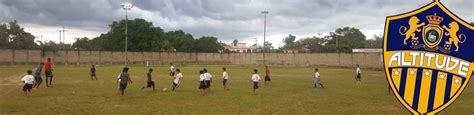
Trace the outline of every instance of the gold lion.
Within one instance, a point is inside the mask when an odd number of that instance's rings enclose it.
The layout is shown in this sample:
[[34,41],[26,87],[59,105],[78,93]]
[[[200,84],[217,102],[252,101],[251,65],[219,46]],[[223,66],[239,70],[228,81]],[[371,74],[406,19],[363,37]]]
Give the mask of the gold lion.
[[[459,30],[459,26],[457,22],[452,22],[449,24],[449,28],[444,25],[443,24],[443,28],[447,31],[445,36],[449,36],[450,38],[445,43],[445,44],[450,45],[454,43],[455,47],[456,47],[455,51],[458,51],[459,47],[459,43],[464,43],[466,39],[466,36],[463,34],[462,34],[458,36],[457,33]],[[461,38],[465,39],[462,41],[460,41],[460,37]]]
[[[401,35],[405,35],[404,42],[405,46],[407,44],[406,41],[411,38],[414,40],[416,40],[419,38],[415,36],[415,32],[420,32],[421,30],[422,29],[417,29],[420,27],[425,25],[425,23],[417,24],[420,22],[419,18],[415,17],[417,16],[412,16],[409,20],[409,27],[410,27],[407,31],[407,28],[403,26],[401,27],[400,27],[399,32]],[[401,30],[403,29],[403,31],[400,31]]]

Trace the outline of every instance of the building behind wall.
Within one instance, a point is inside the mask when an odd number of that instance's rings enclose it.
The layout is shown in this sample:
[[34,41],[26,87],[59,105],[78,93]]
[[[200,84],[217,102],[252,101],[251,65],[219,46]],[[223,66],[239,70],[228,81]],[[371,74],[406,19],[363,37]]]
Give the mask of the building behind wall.
[[299,48],[286,49],[285,48],[284,53],[311,53],[311,50],[307,48],[303,47],[299,47]]
[[246,46],[246,43],[231,43],[223,47],[226,48],[224,49],[231,51],[229,52],[244,53],[252,53],[256,52],[257,46],[255,44],[249,47]]

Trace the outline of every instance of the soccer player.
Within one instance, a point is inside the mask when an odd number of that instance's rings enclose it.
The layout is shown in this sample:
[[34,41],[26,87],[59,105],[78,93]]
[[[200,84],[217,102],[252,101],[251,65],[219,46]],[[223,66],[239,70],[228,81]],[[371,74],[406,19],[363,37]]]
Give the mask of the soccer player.
[[51,86],[53,78],[52,68],[51,63],[51,58],[47,58],[47,60],[44,64],[45,73],[46,79],[46,85],[47,87]]
[[258,95],[257,90],[259,88],[258,84],[261,78],[260,77],[257,73],[259,71],[256,69],[253,70],[253,76],[252,74],[251,80],[253,83],[253,93],[256,95]]
[[270,76],[270,72],[268,66],[265,66],[265,85],[266,87],[268,83],[266,82],[271,82]]
[[177,89],[178,88],[180,84],[183,77],[182,72],[181,74],[180,69],[176,69],[177,74],[176,74],[174,78],[176,79],[173,81],[173,90],[172,90],[174,93],[175,89]]
[[41,76],[42,71],[44,64],[42,61],[37,68],[35,72],[35,85],[34,83],[33,88],[39,88],[39,87],[43,80]]
[[204,75],[206,78],[206,80],[205,78],[207,92],[210,93],[211,89],[210,86],[211,88],[212,79],[212,75],[209,73],[208,72],[206,68],[203,69]]
[[26,74],[21,80],[21,81],[26,84],[23,86],[23,90],[25,93],[25,95],[28,95],[29,92],[31,92],[32,87],[35,81],[34,82],[34,78],[32,74],[32,70],[28,70],[27,72],[27,76]]
[[170,63],[169,73],[170,71],[169,76],[173,78],[175,75],[175,68],[173,63]]
[[129,82],[131,85],[132,81],[128,72],[129,68],[128,67],[124,67],[121,74],[119,75],[117,79],[118,79],[117,83],[119,83],[119,92],[122,97],[124,94],[124,92]]
[[320,73],[318,72],[318,68],[315,68],[314,72],[315,70],[314,79],[315,77],[314,86],[316,89],[318,84],[319,85],[323,88],[325,87],[323,85],[320,81]]
[[96,70],[95,65],[92,65],[90,70],[91,80],[95,80],[93,79],[97,80],[96,74]]
[[[156,82],[152,81],[152,75],[153,69],[150,68],[147,74],[147,83],[146,88],[152,88],[153,90],[154,92],[155,90],[155,83]],[[142,90],[146,87],[145,86],[141,88],[143,89]]]
[[223,82],[224,90],[228,90],[226,83],[227,83],[229,75],[228,74],[225,67],[221,68],[223,69],[223,76],[222,74],[223,78]]
[[206,77],[204,76],[204,72],[205,71],[201,70],[198,72],[200,73],[199,78],[200,86],[199,84],[199,89],[202,96],[204,96],[206,93],[205,88],[206,90],[207,83],[205,81]]
[[356,68],[357,66],[356,71],[356,80],[359,85],[361,82],[361,70],[358,63],[357,65],[356,63]]

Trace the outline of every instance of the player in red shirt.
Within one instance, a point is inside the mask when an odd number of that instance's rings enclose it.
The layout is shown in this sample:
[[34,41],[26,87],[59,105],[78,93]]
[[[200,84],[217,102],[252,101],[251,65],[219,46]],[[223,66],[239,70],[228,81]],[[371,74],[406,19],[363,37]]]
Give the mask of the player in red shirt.
[[271,82],[270,76],[270,72],[268,66],[265,66],[265,79],[264,77],[265,82],[265,86],[267,86],[268,82]]
[[51,58],[47,58],[47,60],[44,64],[44,68],[46,79],[46,85],[47,87],[51,86],[52,81],[53,77],[52,69],[51,64]]

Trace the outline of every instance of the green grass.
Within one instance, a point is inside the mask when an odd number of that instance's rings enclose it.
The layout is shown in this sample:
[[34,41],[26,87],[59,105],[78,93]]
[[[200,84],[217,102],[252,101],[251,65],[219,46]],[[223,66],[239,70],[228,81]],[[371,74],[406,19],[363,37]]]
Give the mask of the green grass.
[[[55,67],[53,86],[47,89],[43,83],[40,89],[33,91],[32,95],[26,97],[21,90],[22,84],[19,80],[27,69],[31,69],[35,66],[26,67],[0,67],[0,114],[284,114],[404,114],[408,114],[407,110],[400,104],[392,94],[388,94],[384,72],[379,70],[364,70],[363,83],[359,85],[354,82],[354,70],[345,68],[319,68],[322,76],[322,82],[326,88],[313,89],[313,69],[308,67],[271,67],[272,82],[269,87],[261,85],[259,96],[252,95],[252,87],[250,82],[251,70],[257,68],[262,77],[263,67],[247,66],[227,66],[230,79],[228,83],[230,90],[224,92],[221,80],[221,66],[206,66],[214,78],[211,96],[202,97],[198,94],[198,70],[204,67],[192,66],[178,67],[183,71],[184,81],[180,88],[175,92],[162,92],[163,88],[171,89],[172,79],[167,76],[167,67],[154,67],[153,79],[156,83],[157,92],[150,89],[140,90],[145,84],[147,67],[130,67],[130,73],[134,82],[129,85],[123,97],[117,95],[117,88],[115,77],[122,71],[120,66],[97,66],[98,81],[91,81],[89,77],[89,67]],[[474,96],[474,90],[472,85],[468,85],[467,89],[453,105],[441,112],[443,114],[474,114],[474,100],[470,99]]]

